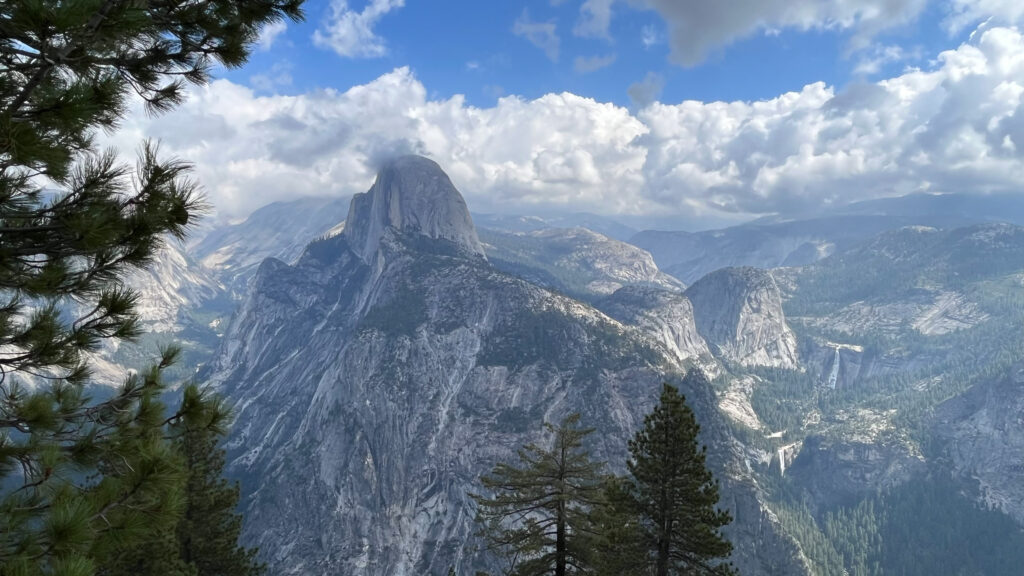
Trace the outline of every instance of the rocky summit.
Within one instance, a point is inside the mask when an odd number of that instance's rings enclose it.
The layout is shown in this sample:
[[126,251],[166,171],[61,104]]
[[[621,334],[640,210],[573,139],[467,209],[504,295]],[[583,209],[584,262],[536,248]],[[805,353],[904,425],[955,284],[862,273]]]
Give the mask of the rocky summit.
[[352,201],[344,233],[350,247],[366,262],[370,262],[378,251],[382,237],[389,231],[448,241],[464,253],[483,256],[484,252],[465,202],[448,177],[434,161],[418,156],[404,156],[390,162],[381,170],[373,187],[366,193],[355,196]]
[[746,267],[742,268],[726,268],[707,275],[688,289],[685,294],[693,303],[697,331],[721,357],[744,366],[767,366],[787,368],[796,368],[799,364],[796,338],[786,323],[780,290],[770,272],[759,269]]

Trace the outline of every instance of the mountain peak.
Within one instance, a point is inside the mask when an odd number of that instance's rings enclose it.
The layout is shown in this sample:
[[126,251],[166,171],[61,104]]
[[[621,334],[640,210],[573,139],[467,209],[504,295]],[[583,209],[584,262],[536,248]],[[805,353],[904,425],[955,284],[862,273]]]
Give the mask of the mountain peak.
[[454,243],[462,252],[483,257],[484,253],[464,199],[438,164],[421,156],[407,155],[391,160],[382,167],[374,184],[368,192],[353,197],[344,233],[351,246],[366,262],[371,262],[378,250],[381,239],[388,229]]

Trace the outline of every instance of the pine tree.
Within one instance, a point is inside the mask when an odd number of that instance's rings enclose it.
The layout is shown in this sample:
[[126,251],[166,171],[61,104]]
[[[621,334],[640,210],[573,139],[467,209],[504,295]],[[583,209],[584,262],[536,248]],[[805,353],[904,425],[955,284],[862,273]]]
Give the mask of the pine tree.
[[610,475],[604,482],[602,503],[594,509],[594,535],[591,543],[594,554],[595,576],[647,576],[650,572],[647,565],[648,551],[641,527],[643,519],[636,509],[631,498],[630,485],[626,479]]
[[121,548],[98,571],[99,576],[259,576],[265,573],[265,567],[256,560],[257,551],[239,546],[238,542],[242,526],[242,517],[235,512],[239,499],[239,486],[223,479],[224,451],[218,446],[227,431],[229,411],[221,397],[190,384],[183,392],[184,415],[169,424],[168,435],[173,438],[173,445],[184,462],[185,477],[182,486],[182,511],[175,525],[151,534],[146,539]]
[[[207,411],[207,418],[187,418],[182,421],[175,443],[186,459],[187,474],[185,511],[176,531],[182,561],[196,568],[196,576],[260,576],[265,573],[265,567],[256,560],[257,550],[239,546],[243,517],[235,512],[240,496],[239,485],[222,478],[226,452],[219,446],[225,431],[224,409]],[[190,387],[186,392],[186,402],[203,403],[206,399],[196,387]],[[214,402],[223,402],[218,396]]]
[[185,413],[168,416],[158,399],[165,389],[159,374],[177,358],[177,350],[167,349],[152,370],[128,377],[113,397],[94,402],[83,390],[90,377],[87,356],[107,340],[137,337],[136,294],[121,283],[127,271],[149,264],[166,235],[183,237],[203,206],[196,184],[189,179],[187,163],[160,159],[155,145],[144,144],[136,170],[118,164],[113,153],[98,150],[92,136],[99,130],[114,130],[134,94],[142,98],[151,112],[167,111],[182,100],[185,83],[205,83],[212,65],[241,66],[262,26],[285,17],[300,18],[301,0],[36,0],[0,3],[0,576],[93,574],[100,565],[127,548],[173,526],[183,506],[183,461],[164,436],[166,424]]
[[531,444],[518,451],[519,467],[502,463],[496,466],[491,474],[482,478],[483,487],[494,494],[493,498],[474,495],[478,508],[478,520],[482,525],[480,534],[488,543],[489,549],[503,552],[510,561],[509,574],[517,576],[588,574],[592,568],[591,544],[594,533],[591,511],[601,503],[601,463],[594,462],[583,448],[583,441],[593,430],[579,427],[580,414],[574,414],[565,419],[559,426],[545,425],[553,440],[550,449]]
[[[653,561],[654,574],[661,576],[672,574],[733,574],[731,566],[720,561],[730,555],[732,547],[719,530],[732,521],[728,512],[715,508],[719,498],[717,483],[705,464],[706,448],[698,444],[699,424],[677,388],[665,383],[658,406],[645,419],[643,427],[629,443],[631,458],[627,464],[631,477],[631,498],[636,511],[642,518],[640,529]],[[695,370],[686,376],[694,386],[709,386],[703,375]]]

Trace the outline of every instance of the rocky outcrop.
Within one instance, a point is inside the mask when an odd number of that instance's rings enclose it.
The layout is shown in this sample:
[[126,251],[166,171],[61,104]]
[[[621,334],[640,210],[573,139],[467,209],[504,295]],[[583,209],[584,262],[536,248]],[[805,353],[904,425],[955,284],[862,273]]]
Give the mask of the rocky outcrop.
[[611,317],[626,324],[639,327],[661,342],[681,360],[686,360],[710,355],[710,350],[696,329],[692,304],[682,293],[652,287],[636,286],[628,286],[597,302],[596,306]]
[[372,261],[380,247],[381,239],[387,229],[431,239],[448,241],[466,253],[484,256],[484,250],[478,238],[465,202],[448,177],[434,161],[418,156],[404,156],[388,162],[380,172],[372,188],[366,193],[356,195],[352,201],[344,232],[349,245],[366,263]]
[[812,504],[820,511],[829,510],[841,505],[848,506],[880,491],[903,484],[926,469],[925,461],[902,445],[854,438],[838,440],[812,435],[805,440],[795,459],[791,461],[785,472],[795,483],[804,487],[808,493],[807,502]]
[[293,263],[313,239],[323,235],[345,219],[350,203],[348,199],[304,198],[288,202],[273,203],[258,209],[241,222],[213,227],[189,248],[189,255],[213,276],[227,287],[235,299],[241,300],[248,291],[248,285],[260,264],[267,258],[276,258],[288,263]]
[[977,480],[980,485],[983,497],[989,505],[996,506],[1024,525],[1024,365],[1018,365],[1003,376],[981,382],[963,394],[947,401],[937,409],[932,426],[935,436],[942,442],[944,449],[954,468],[961,476]]
[[708,344],[715,355],[743,366],[766,366],[786,368],[799,367],[796,338],[786,323],[780,291],[771,274],[767,271],[753,268],[727,268],[709,274],[687,289],[685,294],[693,304],[697,331]]
[[[475,542],[471,493],[480,489],[477,479],[497,462],[509,460],[523,443],[539,440],[543,423],[577,411],[596,430],[590,447],[598,458],[622,466],[628,440],[651,407],[663,380],[679,381],[683,367],[667,349],[588,306],[496,270],[474,249],[475,234],[460,210],[461,200],[400,175],[382,176],[372,192],[356,199],[344,234],[312,243],[293,267],[271,258],[260,267],[251,294],[237,314],[207,377],[236,403],[237,420],[227,446],[230,474],[242,480],[247,542],[260,546],[274,574],[340,574],[397,576],[446,573],[452,565],[460,575],[490,566]],[[757,486],[742,463],[742,448],[717,413],[710,386],[703,381],[683,390],[701,420],[705,442],[737,519],[729,532],[740,545],[734,560],[745,574],[805,573],[794,544],[759,500]],[[418,190],[447,205],[440,208],[413,198]],[[384,218],[362,224],[361,217]]]
[[498,268],[571,295],[587,298],[607,295],[625,286],[649,286],[678,291],[684,288],[683,283],[659,270],[650,254],[634,246],[584,228],[555,228],[523,233],[513,233],[490,230],[480,231],[485,249],[493,264]]

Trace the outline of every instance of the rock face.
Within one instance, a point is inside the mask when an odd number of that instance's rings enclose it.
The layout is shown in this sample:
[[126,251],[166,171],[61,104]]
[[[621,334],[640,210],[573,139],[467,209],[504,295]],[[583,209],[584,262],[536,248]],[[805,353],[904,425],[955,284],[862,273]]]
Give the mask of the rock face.
[[696,329],[692,304],[682,293],[652,287],[636,286],[627,286],[597,302],[596,306],[611,317],[625,324],[637,326],[644,330],[661,342],[681,360],[686,360],[710,356],[710,351],[707,345]]
[[963,394],[948,401],[939,407],[933,421],[933,429],[937,438],[941,439],[956,471],[964,477],[976,479],[980,484],[983,496],[988,504],[996,506],[1024,525],[1024,365],[1018,365],[1005,375],[978,384]]
[[242,222],[212,229],[189,249],[189,255],[228,288],[234,298],[240,300],[248,292],[248,285],[261,262],[270,256],[290,263],[300,256],[309,242],[326,233],[345,218],[350,202],[345,199],[305,198],[293,201],[274,203],[257,210]]
[[[475,547],[471,493],[480,489],[477,478],[526,442],[539,440],[542,421],[556,421],[574,411],[596,429],[591,448],[599,459],[623,463],[627,442],[654,401],[662,380],[678,380],[683,366],[667,348],[584,304],[497,271],[483,257],[460,196],[434,164],[420,159],[403,159],[385,169],[371,191],[354,199],[345,233],[312,243],[293,267],[272,259],[263,263],[253,282],[253,291],[236,316],[207,377],[236,403],[237,421],[228,443],[229,473],[242,480],[247,542],[260,546],[274,574],[335,574],[404,576],[445,573],[453,566],[460,575],[491,566]],[[758,501],[756,483],[742,472],[742,451],[717,414],[709,385],[683,390],[701,419],[704,438],[737,519],[730,534],[740,545],[733,560],[745,574],[806,574],[793,541],[780,533],[777,519]]]
[[391,162],[382,169],[369,192],[355,196],[352,201],[344,233],[349,245],[366,262],[370,262],[378,251],[382,237],[388,229],[432,239],[447,240],[467,253],[484,256],[484,250],[478,238],[465,202],[448,177],[434,161],[418,156],[404,156]]
[[727,268],[708,274],[684,292],[693,304],[697,330],[717,356],[744,366],[768,366],[794,369],[799,365],[796,338],[786,323],[779,289],[769,271],[752,268]]
[[828,510],[840,505],[848,505],[872,494],[903,484],[926,469],[925,461],[918,456],[908,452],[905,447],[877,441],[867,442],[854,439],[841,441],[828,440],[819,436],[812,436],[805,440],[801,450],[785,472],[807,490],[811,498],[807,499],[821,510]]
[[491,230],[480,231],[485,249],[493,264],[498,268],[568,294],[585,298],[608,295],[624,286],[649,286],[678,291],[685,287],[682,283],[659,270],[650,254],[636,247],[584,228],[554,228],[524,233],[510,233]]
[[196,309],[208,302],[221,297],[225,289],[207,270],[195,264],[180,244],[171,242],[161,248],[155,256],[151,265],[145,269],[134,271],[126,282],[139,293],[138,313],[146,332],[169,333],[180,332],[183,328],[178,321],[182,309]]

